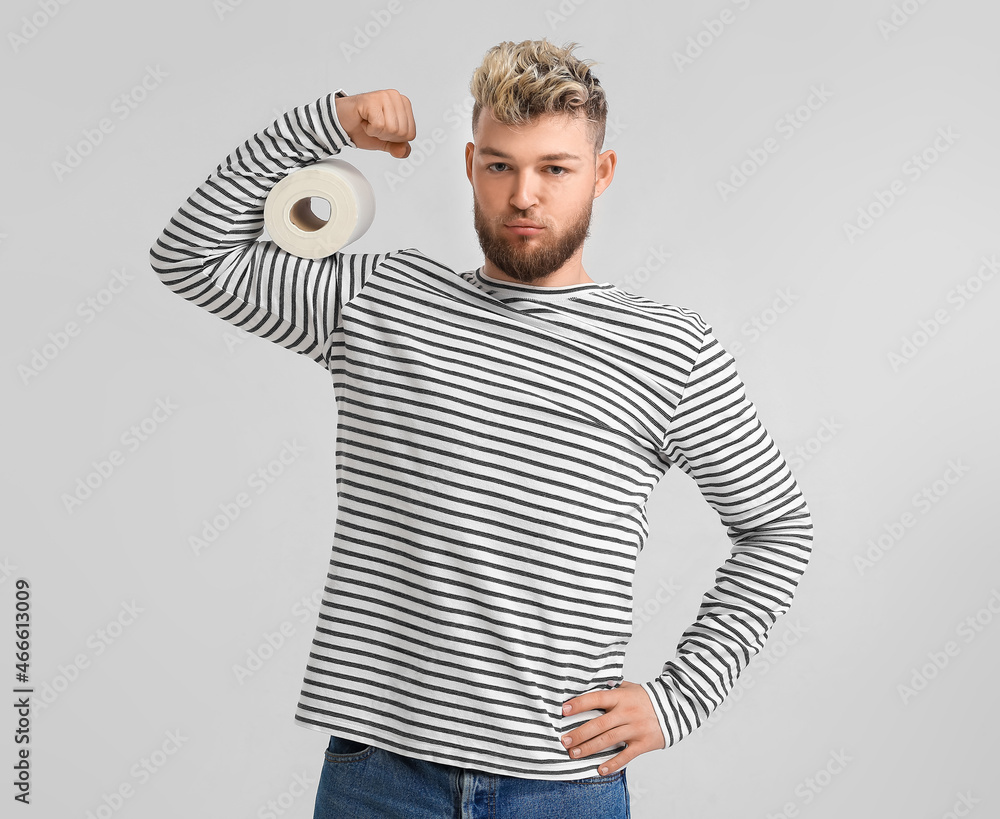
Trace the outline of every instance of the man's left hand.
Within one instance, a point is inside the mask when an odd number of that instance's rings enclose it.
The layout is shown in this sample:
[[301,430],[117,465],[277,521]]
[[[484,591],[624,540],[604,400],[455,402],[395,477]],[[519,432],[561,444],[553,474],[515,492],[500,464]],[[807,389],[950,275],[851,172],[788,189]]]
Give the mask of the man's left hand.
[[652,704],[646,691],[636,683],[624,681],[617,688],[604,691],[592,691],[564,702],[563,715],[569,715],[594,709],[606,711],[603,715],[593,718],[560,738],[573,759],[583,758],[623,742],[628,746],[600,767],[599,775],[609,774],[624,766],[642,753],[664,748],[666,744]]

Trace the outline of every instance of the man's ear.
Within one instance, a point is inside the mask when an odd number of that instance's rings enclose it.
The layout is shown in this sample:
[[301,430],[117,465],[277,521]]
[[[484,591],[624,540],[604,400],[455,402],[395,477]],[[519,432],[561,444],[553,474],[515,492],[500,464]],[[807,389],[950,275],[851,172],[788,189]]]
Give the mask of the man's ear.
[[472,170],[475,148],[475,144],[472,142],[467,143],[465,151],[466,155],[466,165],[467,175],[471,185],[472,181]]
[[617,162],[617,155],[613,150],[609,149],[597,156],[595,171],[595,191],[594,198],[598,197],[610,184],[613,178]]

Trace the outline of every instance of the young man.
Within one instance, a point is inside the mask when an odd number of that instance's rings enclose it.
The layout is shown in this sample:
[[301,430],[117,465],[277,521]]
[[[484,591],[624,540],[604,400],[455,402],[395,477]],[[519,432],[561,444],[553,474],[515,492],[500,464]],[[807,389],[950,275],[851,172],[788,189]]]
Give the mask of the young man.
[[[337,458],[338,512],[328,578],[295,718],[299,724],[330,735],[316,803],[316,817],[574,816],[607,819],[629,815],[624,766],[640,754],[676,744],[698,727],[723,700],[789,604],[811,552],[811,518],[802,494],[745,392],[732,360],[699,314],[591,280],[581,261],[594,199],[611,183],[617,156],[602,148],[607,108],[603,90],[585,62],[543,40],[500,44],[488,52],[473,78],[473,136],[465,155],[484,265],[461,273],[413,249],[302,260],[258,240],[266,194],[286,173],[353,146],[405,157],[417,132],[409,100],[396,90],[330,95],[292,110],[229,154],[177,212],[151,249],[151,266],[168,288],[225,320],[316,361],[332,378],[338,410]],[[632,580],[648,530],[644,503],[672,464],[689,474],[727,528],[734,547],[660,677],[639,683],[621,679],[632,626]]]

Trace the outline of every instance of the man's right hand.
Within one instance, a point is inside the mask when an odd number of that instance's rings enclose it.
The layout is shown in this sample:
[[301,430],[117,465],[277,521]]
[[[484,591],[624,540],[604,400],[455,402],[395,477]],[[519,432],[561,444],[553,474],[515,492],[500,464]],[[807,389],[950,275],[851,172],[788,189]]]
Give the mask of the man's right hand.
[[400,159],[406,158],[412,150],[409,142],[416,138],[416,127],[409,99],[393,88],[336,98],[335,102],[337,117],[354,144],[359,148],[373,150],[383,150]]

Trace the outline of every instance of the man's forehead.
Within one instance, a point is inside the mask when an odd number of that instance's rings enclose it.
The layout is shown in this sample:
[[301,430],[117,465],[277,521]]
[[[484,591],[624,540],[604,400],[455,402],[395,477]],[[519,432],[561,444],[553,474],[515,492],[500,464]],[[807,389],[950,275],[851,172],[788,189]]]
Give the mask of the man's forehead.
[[542,161],[563,161],[582,160],[590,147],[591,141],[586,118],[579,114],[561,113],[548,113],[537,115],[526,123],[511,125],[497,121],[491,112],[484,111],[477,129],[477,153],[505,159],[513,159],[515,153],[522,155],[530,151],[534,159]]

